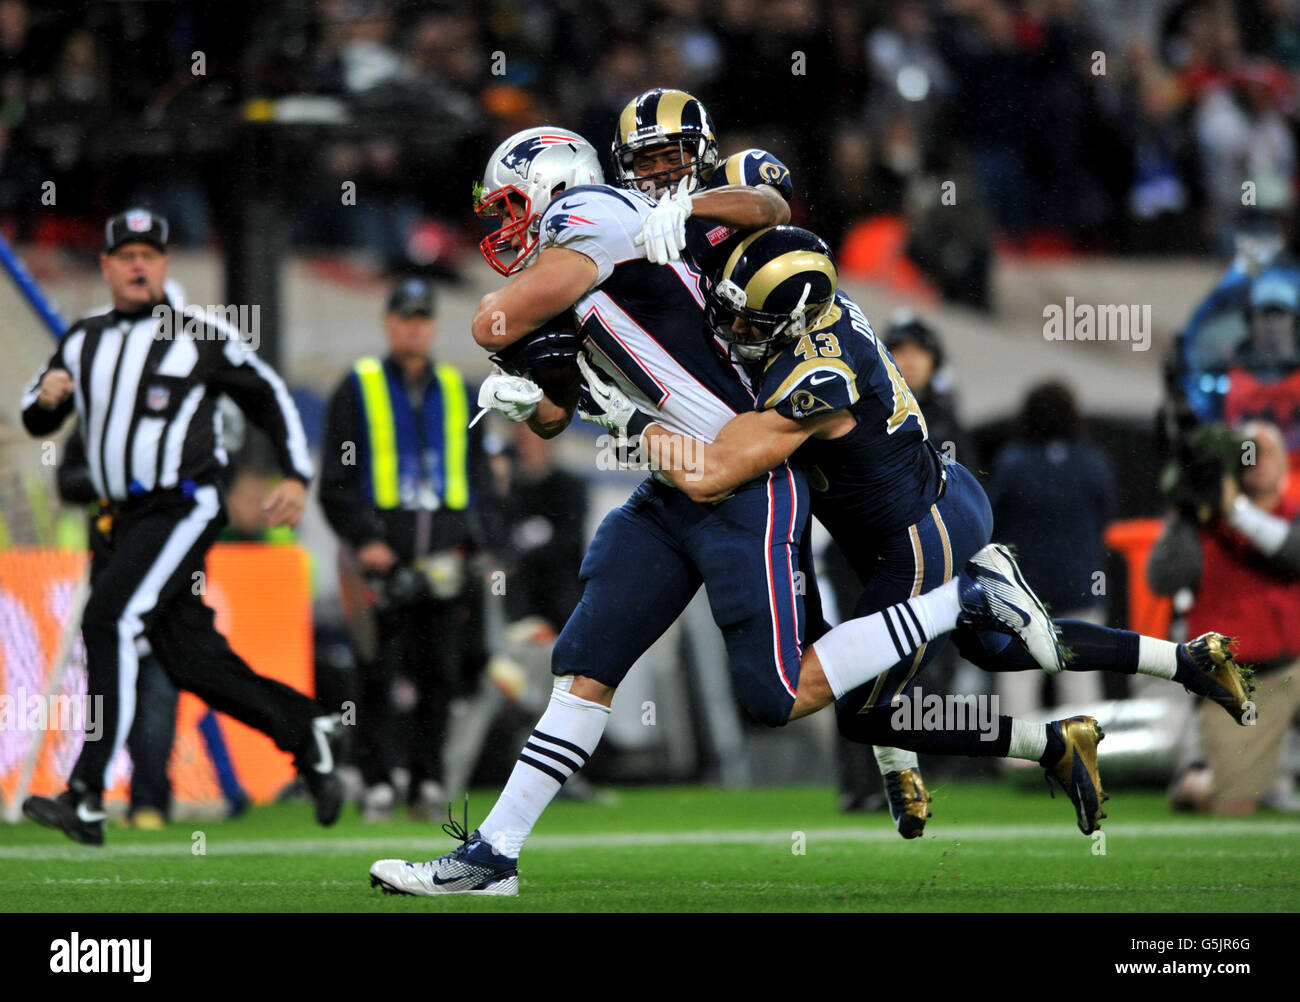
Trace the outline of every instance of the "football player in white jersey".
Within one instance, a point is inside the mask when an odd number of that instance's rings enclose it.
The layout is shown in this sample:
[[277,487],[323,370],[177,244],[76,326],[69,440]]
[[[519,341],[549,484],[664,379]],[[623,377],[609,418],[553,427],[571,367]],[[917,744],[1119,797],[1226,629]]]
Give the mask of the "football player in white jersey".
[[[704,505],[654,479],[647,479],[625,504],[605,517],[582,564],[583,597],[556,644],[551,665],[557,680],[551,700],[492,810],[473,834],[454,823],[447,829],[463,840],[459,850],[425,863],[383,859],[371,867],[372,884],[398,894],[517,894],[519,852],[543,810],[567,778],[585,764],[601,738],[615,689],[635,661],[679,615],[702,583],[725,639],[737,696],[753,717],[774,727],[813,712],[896,662],[887,616],[907,616],[918,645],[953,629],[959,621],[1014,632],[1043,668],[1059,671],[1061,651],[1039,602],[997,561],[976,557],[947,585],[831,631],[823,639],[863,653],[833,684],[822,671],[815,649],[803,649],[803,596],[795,574],[808,503],[806,482],[784,462],[741,486],[721,503]],[[518,133],[492,154],[477,199],[477,212],[499,217],[501,225],[480,244],[491,265],[514,280],[482,299],[473,321],[474,340],[491,352],[512,346],[567,310],[594,357],[644,420],[708,443],[736,415],[753,409],[754,398],[739,367],[715,351],[704,331],[704,298],[699,272],[682,260],[663,267],[650,264],[636,238],[656,203],[644,194],[603,185],[594,149],[568,130],[546,127]],[[573,414],[522,377],[500,376],[479,400],[546,435],[558,434]]]

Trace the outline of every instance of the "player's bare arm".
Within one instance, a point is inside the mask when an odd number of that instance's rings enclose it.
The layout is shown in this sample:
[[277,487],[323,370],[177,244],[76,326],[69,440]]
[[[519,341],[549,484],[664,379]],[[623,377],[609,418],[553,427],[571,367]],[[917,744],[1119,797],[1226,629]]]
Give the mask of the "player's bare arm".
[[721,500],[741,485],[784,461],[810,437],[835,438],[852,429],[856,421],[846,409],[799,420],[791,420],[773,410],[744,413],[728,422],[712,444],[689,440],[656,424],[648,427],[642,436],[650,439],[649,455],[672,458],[660,472],[671,483],[696,501],[709,502]]
[[764,184],[756,186],[726,185],[692,196],[692,217],[708,220],[740,229],[755,229],[788,223],[791,217],[789,205],[776,188],[770,185]]
[[534,264],[519,274],[510,284],[482,298],[472,321],[472,333],[476,342],[487,351],[496,351],[517,341],[572,305],[597,282],[598,272],[595,262],[582,253],[564,248],[551,247],[542,251]]
[[[564,248],[547,248],[540,253],[536,263],[521,273],[508,285],[483,297],[472,320],[472,331],[475,341],[486,350],[495,351],[515,342],[538,328],[548,320],[572,306],[598,279],[596,264],[584,254]],[[571,421],[572,411],[544,396],[527,422],[530,429],[543,438],[551,438],[561,433]]]

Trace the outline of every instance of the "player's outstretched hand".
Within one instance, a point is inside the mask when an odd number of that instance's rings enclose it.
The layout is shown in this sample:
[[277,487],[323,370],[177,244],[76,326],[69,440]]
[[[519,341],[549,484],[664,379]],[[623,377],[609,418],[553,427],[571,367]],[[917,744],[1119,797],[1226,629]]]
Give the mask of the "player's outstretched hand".
[[680,182],[675,192],[665,192],[656,208],[647,216],[639,233],[634,239],[634,244],[638,246],[644,245],[647,259],[653,264],[664,264],[671,260],[681,260],[681,251],[686,245],[685,224],[692,212],[692,199],[690,193],[693,177],[687,177]]
[[306,487],[301,480],[294,479],[285,479],[274,489],[263,504],[269,527],[284,525],[295,528],[301,520],[305,506]]

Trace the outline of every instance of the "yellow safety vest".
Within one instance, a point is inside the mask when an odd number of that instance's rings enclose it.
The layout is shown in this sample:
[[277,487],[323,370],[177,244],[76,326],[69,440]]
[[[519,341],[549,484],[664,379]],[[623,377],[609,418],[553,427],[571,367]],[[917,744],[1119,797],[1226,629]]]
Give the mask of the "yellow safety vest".
[[[388,378],[381,360],[375,357],[364,357],[353,367],[359,383],[368,434],[372,497],[377,508],[390,509],[400,507],[399,447]],[[441,397],[442,421],[442,502],[444,507],[455,510],[466,509],[469,503],[468,459],[468,402],[465,384],[461,374],[451,365],[437,364],[434,369]],[[424,414],[413,414],[413,420],[424,421]]]

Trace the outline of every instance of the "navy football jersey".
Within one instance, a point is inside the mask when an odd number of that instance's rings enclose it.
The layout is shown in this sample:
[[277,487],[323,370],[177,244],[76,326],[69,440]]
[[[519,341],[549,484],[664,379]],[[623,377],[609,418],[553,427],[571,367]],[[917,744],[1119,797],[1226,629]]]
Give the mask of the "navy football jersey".
[[567,248],[586,255],[597,265],[597,282],[574,305],[575,324],[597,363],[641,409],[669,430],[711,443],[730,418],[755,406],[744,371],[719,355],[705,332],[703,280],[689,261],[672,262],[664,266],[651,265],[635,238],[656,201],[637,191],[594,185],[570,188],[549,205],[540,222],[540,248]]
[[[791,199],[793,189],[788,169],[777,158],[763,150],[749,149],[727,158],[717,164],[707,180],[697,189],[701,193],[728,185],[756,186],[767,183],[778,189],[787,202]],[[686,248],[704,275],[709,276],[726,261],[726,257],[745,234],[731,227],[713,221],[691,218],[686,223]]]
[[937,454],[928,443],[928,433],[921,411],[891,356],[858,306],[843,293],[837,293],[834,305],[823,320],[766,362],[758,382],[758,410],[772,410],[796,420],[847,409],[858,420],[855,429],[831,441],[810,437],[793,456],[807,471],[814,512],[856,567],[869,561],[877,534],[903,529],[919,520],[940,495],[944,474]]

